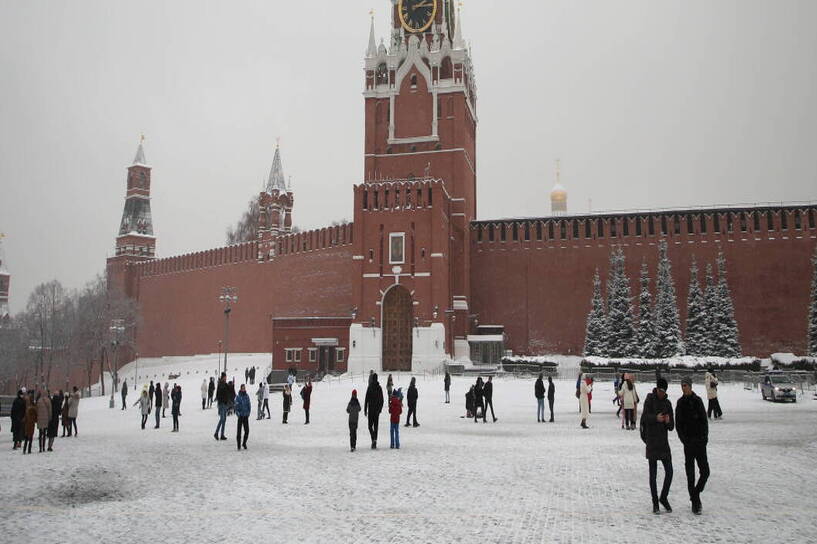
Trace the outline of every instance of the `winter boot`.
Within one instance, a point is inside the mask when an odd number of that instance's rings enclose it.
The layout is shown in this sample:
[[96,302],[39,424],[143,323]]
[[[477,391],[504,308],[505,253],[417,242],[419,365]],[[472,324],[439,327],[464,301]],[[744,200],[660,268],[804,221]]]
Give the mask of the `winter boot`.
[[657,501],[653,501],[653,514],[658,515],[660,514],[659,504]]
[[660,503],[665,509],[668,513],[671,513],[672,511],[671,505],[668,501],[667,497],[662,497],[659,501]]

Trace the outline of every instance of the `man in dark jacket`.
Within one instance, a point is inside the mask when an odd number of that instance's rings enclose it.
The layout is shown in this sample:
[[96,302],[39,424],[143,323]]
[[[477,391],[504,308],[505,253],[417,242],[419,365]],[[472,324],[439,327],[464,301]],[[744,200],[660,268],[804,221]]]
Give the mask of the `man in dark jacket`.
[[126,399],[128,391],[127,379],[122,382],[121,392],[122,406],[121,410],[126,410]]
[[540,373],[535,383],[535,397],[537,400],[537,422],[545,422],[544,413],[544,406],[545,390],[543,380],[543,375],[544,374]]
[[151,379],[149,387],[148,394],[150,405],[150,406],[151,411],[153,407],[153,403],[155,388],[153,381]]
[[231,401],[230,396],[230,392],[226,380],[226,373],[222,371],[219,381],[216,393],[216,398],[219,420],[213,437],[217,440],[227,440],[225,433],[227,411]]
[[[235,411],[237,418],[237,433],[236,437],[238,450],[247,449],[247,441],[249,433],[249,417],[251,413],[251,402],[249,396],[246,391],[244,384],[241,384],[239,392],[235,400]],[[242,442],[242,428],[244,432]]]
[[383,408],[384,400],[382,388],[378,381],[378,377],[375,372],[370,375],[369,383],[364,402],[364,413],[368,418],[368,428],[372,442],[371,449],[376,449],[378,430],[379,416]]
[[[646,457],[649,463],[649,481],[654,514],[659,514],[659,502],[668,513],[672,511],[668,498],[673,475],[671,452],[668,440],[668,432],[674,430],[674,422],[672,405],[666,394],[668,385],[664,378],[659,378],[657,382],[657,387],[646,397],[640,424],[642,440],[646,443]],[[665,475],[660,498],[657,493],[656,479],[657,475],[657,463],[659,459],[663,464]]]
[[163,394],[161,388],[161,382],[157,383],[154,391],[155,397],[155,401],[154,405],[156,409],[155,416],[156,423],[154,428],[159,430],[160,426],[160,420],[162,409],[163,398]]
[[22,389],[17,391],[17,395],[12,404],[10,416],[11,416],[11,422],[13,438],[13,449],[19,449],[24,439],[25,417],[26,407]]
[[451,379],[450,375],[448,371],[446,371],[444,379],[445,401],[445,403],[450,403],[450,389]]
[[552,376],[548,376],[548,385],[547,394],[548,402],[549,406],[550,416],[549,422],[554,422],[554,416],[553,409],[555,393],[555,386],[552,380]]
[[213,377],[210,377],[210,380],[208,386],[208,397],[207,408],[211,407],[213,400],[214,394],[216,389],[215,382]]
[[[691,378],[683,377],[681,385],[683,395],[678,399],[676,407],[676,428],[679,438],[684,445],[685,467],[689,494],[693,513],[700,515],[702,508],[700,495],[704,488],[710,474],[706,448],[708,441],[708,418],[702,399],[693,392]],[[700,474],[697,485],[695,481],[695,463],[697,463]]]
[[485,400],[484,407],[484,420],[487,415],[487,411],[490,405],[493,422],[497,422],[497,418],[495,416],[492,400],[493,387],[492,380],[492,376],[488,376],[487,381],[483,388],[483,395]]
[[483,385],[483,381],[481,377],[478,377],[474,389],[474,422],[476,423],[478,419],[479,414],[479,410],[482,409],[483,422],[487,423],[485,411],[485,407],[483,403],[483,394],[484,390]]
[[416,386],[416,378],[412,377],[407,392],[407,401],[408,407],[407,420],[405,426],[408,427],[413,415],[413,426],[418,427],[419,425],[416,418],[416,408],[418,393]]

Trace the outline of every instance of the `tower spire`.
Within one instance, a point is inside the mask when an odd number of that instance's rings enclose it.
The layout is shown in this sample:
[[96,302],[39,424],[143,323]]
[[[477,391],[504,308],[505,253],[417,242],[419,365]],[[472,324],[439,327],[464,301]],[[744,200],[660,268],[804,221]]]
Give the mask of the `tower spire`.
[[266,187],[266,192],[271,194],[273,190],[277,190],[280,192],[285,193],[287,189],[286,184],[286,179],[283,172],[282,163],[280,153],[280,142],[277,138],[276,145],[276,149]]
[[561,185],[560,178],[560,159],[556,159],[556,182],[550,194],[551,204],[551,212],[555,215],[560,215],[567,212],[567,190]]
[[377,56],[377,47],[375,38],[374,17],[374,9],[371,9],[369,12],[371,20],[370,25],[370,32],[367,50],[366,53],[366,58],[372,58]]
[[457,10],[457,15],[455,25],[455,34],[454,41],[453,45],[454,49],[465,49],[466,45],[465,41],[462,35],[462,18],[461,11],[463,3],[459,2]]
[[139,143],[135,157],[132,165],[137,165],[146,166],[147,162],[145,158],[143,143],[145,139],[144,134],[141,133]]

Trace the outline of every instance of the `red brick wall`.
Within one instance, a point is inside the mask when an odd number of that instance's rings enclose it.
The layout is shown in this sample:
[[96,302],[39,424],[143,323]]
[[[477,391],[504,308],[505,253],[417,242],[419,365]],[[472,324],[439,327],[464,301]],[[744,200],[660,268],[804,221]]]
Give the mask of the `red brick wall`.
[[193,262],[197,268],[190,270],[172,271],[172,259],[145,264],[142,274],[135,280],[138,285],[138,298],[143,316],[143,323],[136,337],[139,356],[187,355],[218,352],[217,342],[223,338],[224,321],[223,306],[218,299],[223,286],[238,287],[239,300],[230,314],[229,351],[234,352],[269,352],[271,348],[271,316],[348,316],[351,308],[352,272],[351,246],[347,245],[290,254],[260,263],[254,257],[255,243],[246,248],[226,248],[243,254],[235,259],[244,262],[221,264],[220,254],[225,248],[174,258]]
[[[582,353],[587,313],[590,309],[593,271],[598,267],[603,281],[607,276],[611,244],[623,244],[635,305],[639,291],[638,279],[642,258],[648,263],[654,295],[660,222],[653,237],[646,234],[623,237],[620,222],[617,238],[603,238],[598,237],[594,220],[591,238],[572,239],[572,228],[567,229],[568,240],[559,240],[559,228],[555,230],[556,240],[547,240],[547,228],[542,241],[536,241],[535,228],[531,227],[531,241],[525,242],[520,221],[519,241],[513,241],[510,226],[506,242],[500,242],[498,230],[494,242],[489,242],[485,231],[482,242],[477,242],[477,232],[472,228],[471,256],[472,308],[481,323],[505,325],[509,338],[509,348],[518,353]],[[806,320],[812,269],[809,261],[815,247],[817,232],[804,221],[802,231],[794,230],[792,211],[788,211],[788,231],[781,231],[779,214],[775,214],[773,230],[768,232],[763,214],[761,229],[755,232],[750,223],[746,232],[741,232],[736,222],[732,233],[714,234],[710,216],[706,235],[696,226],[694,234],[686,234],[686,223],[682,221],[680,234],[670,231],[666,236],[683,328],[685,324],[689,269],[693,256],[697,259],[700,279],[704,278],[706,262],[714,264],[718,252],[723,251],[727,261],[729,284],[732,292],[742,348],[745,354],[765,357],[774,352],[804,353]]]

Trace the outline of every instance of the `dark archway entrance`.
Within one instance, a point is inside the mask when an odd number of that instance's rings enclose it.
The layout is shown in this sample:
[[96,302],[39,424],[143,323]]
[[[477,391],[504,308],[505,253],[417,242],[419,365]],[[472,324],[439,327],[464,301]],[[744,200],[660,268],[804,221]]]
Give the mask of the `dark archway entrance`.
[[410,371],[412,356],[412,336],[413,310],[412,297],[408,290],[404,287],[397,285],[388,290],[383,300],[383,341],[382,362],[384,371]]

